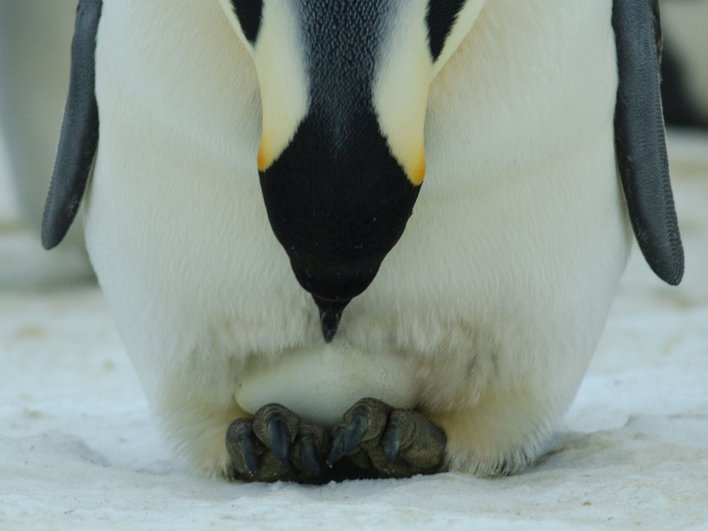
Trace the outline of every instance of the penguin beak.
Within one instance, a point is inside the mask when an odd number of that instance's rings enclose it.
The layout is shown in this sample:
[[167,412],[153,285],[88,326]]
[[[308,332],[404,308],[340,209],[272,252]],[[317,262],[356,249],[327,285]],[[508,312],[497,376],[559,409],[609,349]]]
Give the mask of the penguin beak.
[[339,301],[331,301],[314,296],[313,297],[318,307],[322,334],[324,339],[327,343],[331,343],[336,334],[343,311],[351,300]]

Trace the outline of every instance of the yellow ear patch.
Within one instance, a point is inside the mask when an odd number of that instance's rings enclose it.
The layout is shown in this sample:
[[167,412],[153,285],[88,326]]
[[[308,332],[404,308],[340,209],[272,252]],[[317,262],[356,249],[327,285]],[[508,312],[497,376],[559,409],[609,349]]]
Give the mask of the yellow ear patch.
[[408,178],[414,186],[420,186],[424,180],[426,169],[426,163],[425,154],[422,148],[419,153],[418,159],[412,164],[406,168]]
[[271,157],[270,157],[267,149],[265,140],[262,139],[259,148],[257,159],[257,164],[259,172],[265,172],[272,163]]
[[391,153],[403,168],[409,181],[415,186],[419,186],[425,177],[426,165],[424,149],[425,141],[424,132],[429,90],[432,77],[432,60],[428,45],[428,33],[426,22],[427,2],[397,2],[396,23],[382,48],[382,54],[375,77],[373,88],[374,105],[381,133],[385,137]]
[[261,142],[258,153],[257,162],[259,171],[265,172],[288,146],[307,113],[309,105],[307,69],[301,37],[297,22],[296,2],[264,2],[261,26],[257,44],[254,49],[254,60],[259,81],[262,117],[261,130]]

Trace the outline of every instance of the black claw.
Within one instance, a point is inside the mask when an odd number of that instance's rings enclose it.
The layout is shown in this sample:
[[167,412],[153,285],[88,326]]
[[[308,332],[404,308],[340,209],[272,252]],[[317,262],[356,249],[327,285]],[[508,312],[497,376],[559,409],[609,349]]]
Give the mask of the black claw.
[[367,411],[365,407],[358,407],[354,413],[350,423],[346,427],[335,436],[330,453],[327,459],[327,463],[330,468],[340,459],[345,455],[350,453],[360,444],[367,427]]
[[318,476],[321,471],[320,466],[316,459],[314,443],[311,437],[307,437],[302,439],[302,461],[308,473],[312,476]]
[[400,427],[396,422],[392,422],[389,426],[384,435],[383,446],[385,459],[390,463],[394,462],[399,453],[401,432]]
[[344,443],[344,452],[347,454],[354,450],[360,444],[368,424],[366,416],[366,412],[365,408],[359,408],[356,412],[351,422],[345,431],[344,436],[345,436]]
[[272,413],[265,419],[267,430],[268,443],[272,452],[280,462],[287,465],[289,461],[291,445],[290,435],[286,420],[278,411]]
[[242,460],[247,473],[253,478],[258,472],[258,464],[254,448],[252,427],[250,421],[241,420],[233,422],[227,431],[227,446],[231,440],[235,445]]
[[245,437],[238,440],[239,449],[243,458],[245,468],[248,474],[253,477],[257,474],[258,470],[257,460],[255,454],[253,446],[253,440],[249,437]]
[[331,449],[326,461],[329,468],[332,468],[336,462],[340,460],[345,454],[343,447],[344,447],[344,433],[339,433],[341,434],[336,435],[333,441]]

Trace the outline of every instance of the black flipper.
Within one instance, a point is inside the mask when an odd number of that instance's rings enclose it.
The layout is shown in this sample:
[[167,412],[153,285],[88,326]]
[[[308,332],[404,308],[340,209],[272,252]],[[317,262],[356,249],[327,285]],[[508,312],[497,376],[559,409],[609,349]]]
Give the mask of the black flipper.
[[93,163],[98,143],[99,124],[97,103],[95,96],[95,54],[97,29],[102,9],[102,0],[79,0],[71,54],[71,71],[70,84],[52,178],[42,223],[42,243],[45,249],[51,249],[60,243],[66,234],[78,211]]
[[619,82],[615,115],[615,138],[617,161],[632,225],[641,250],[653,271],[662,279],[672,285],[678,284],[683,276],[684,263],[683,250],[673,201],[666,150],[660,88],[661,32],[657,0],[614,0],[612,22],[616,39]]

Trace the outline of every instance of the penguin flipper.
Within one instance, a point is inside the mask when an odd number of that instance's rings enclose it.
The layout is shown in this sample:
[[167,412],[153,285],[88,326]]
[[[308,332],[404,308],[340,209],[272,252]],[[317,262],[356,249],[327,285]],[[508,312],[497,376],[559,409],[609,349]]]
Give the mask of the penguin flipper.
[[95,94],[95,58],[96,36],[102,9],[102,0],[80,0],[78,4],[74,36],[72,41],[70,83],[54,168],[42,222],[42,246],[50,250],[62,241],[75,217],[80,205],[92,167],[98,143],[99,122],[97,104]]
[[616,41],[619,78],[614,122],[617,163],[634,232],[640,247],[650,267],[660,278],[672,285],[678,284],[683,276],[684,264],[683,251],[670,182],[660,88],[660,71],[661,37],[658,0],[614,0],[612,18]]

